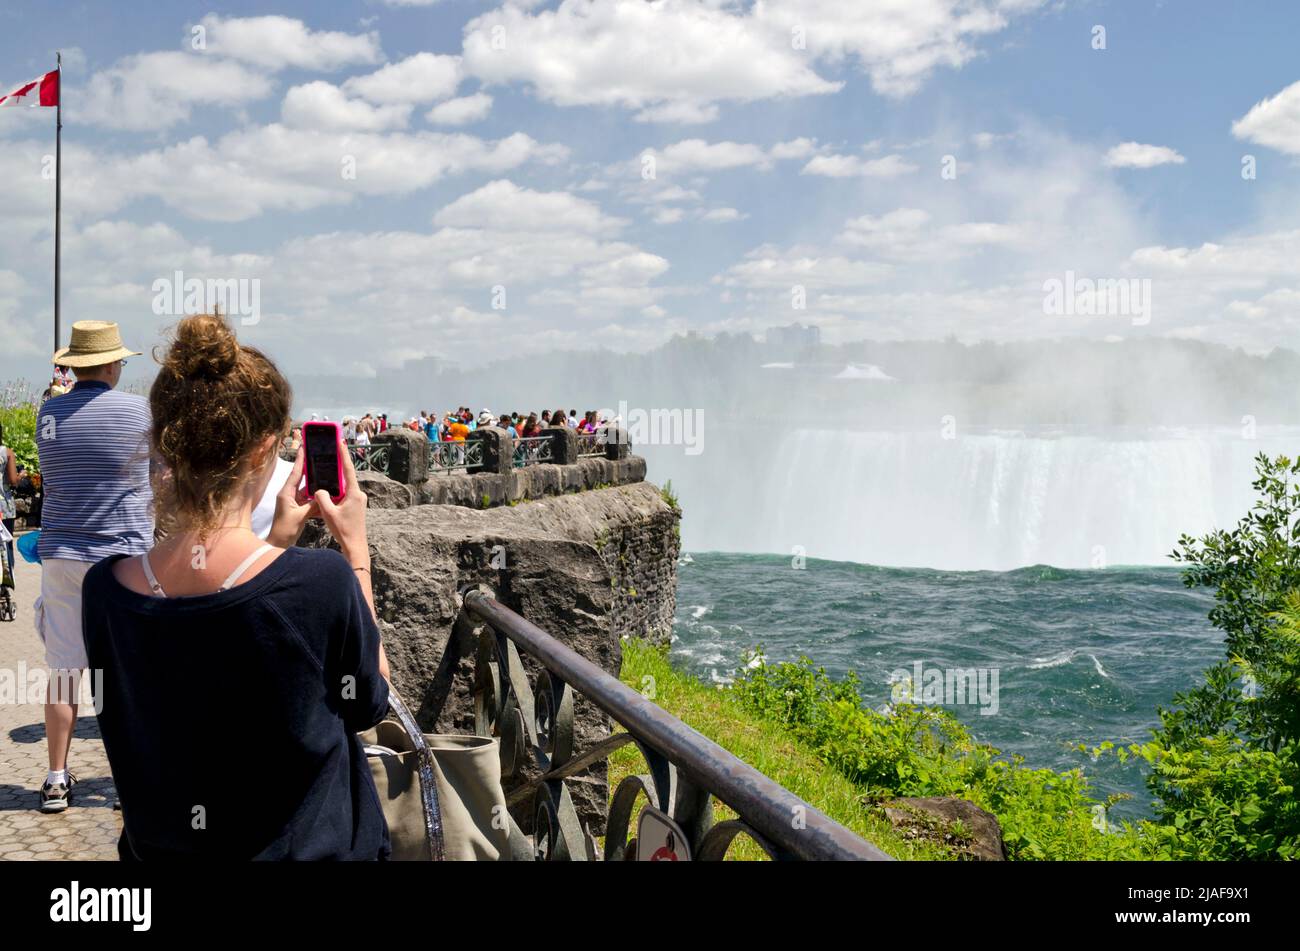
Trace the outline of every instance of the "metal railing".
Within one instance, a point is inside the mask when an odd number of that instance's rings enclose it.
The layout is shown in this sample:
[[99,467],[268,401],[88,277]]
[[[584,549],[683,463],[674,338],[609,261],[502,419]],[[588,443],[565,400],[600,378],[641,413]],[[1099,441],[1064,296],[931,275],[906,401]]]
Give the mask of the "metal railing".
[[578,433],[579,457],[604,456],[606,451],[606,441],[603,432],[593,432],[591,433]]
[[390,453],[390,447],[385,444],[372,444],[361,445],[353,441],[346,442],[354,467],[358,472],[369,471],[384,474],[388,473]]
[[[680,829],[695,860],[722,860],[737,835],[748,835],[773,859],[820,860],[889,860],[889,856],[685,724],[480,589],[466,592],[463,604],[471,616],[485,623],[477,648],[474,689],[476,734],[499,738],[504,781],[519,777],[525,756],[531,755],[541,775],[510,790],[506,800],[512,806],[532,799],[534,857],[547,860],[623,860],[636,845],[628,840],[639,795]],[[648,766],[648,774],[625,777],[612,795],[602,855],[583,828],[565,781],[630,742],[638,746]],[[575,690],[608,715],[623,729],[581,752],[575,749]],[[531,690],[520,656],[521,649],[543,666]],[[714,824],[713,798],[732,808],[740,818]]]
[[431,472],[449,472],[460,469],[481,466],[483,462],[483,446],[479,441],[468,440],[463,442],[447,441],[434,442],[430,444],[429,468]]
[[554,461],[552,436],[539,436],[514,438],[514,450],[512,463],[515,468]]

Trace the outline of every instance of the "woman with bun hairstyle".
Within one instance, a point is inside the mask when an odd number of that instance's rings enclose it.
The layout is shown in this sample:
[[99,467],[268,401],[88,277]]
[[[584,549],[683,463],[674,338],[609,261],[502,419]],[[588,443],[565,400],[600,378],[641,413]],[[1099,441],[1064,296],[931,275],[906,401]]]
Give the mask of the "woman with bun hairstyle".
[[[275,469],[278,445],[290,429],[291,391],[283,376],[261,351],[241,345],[220,316],[198,315],[180,320],[150,393],[156,514],[160,538],[145,556],[111,556],[91,569],[84,580],[85,638],[91,668],[104,672],[95,687],[98,720],[125,819],[118,850],[123,860],[377,860],[389,854],[388,831],[357,733],[379,722],[387,712],[388,670],[373,612],[365,520],[366,499],[345,449],[346,497],[336,506],[324,491],[309,499],[299,490],[304,464],[302,449],[276,502],[276,515],[266,544],[251,529],[251,516]],[[322,517],[342,551],[293,547],[308,517]]]

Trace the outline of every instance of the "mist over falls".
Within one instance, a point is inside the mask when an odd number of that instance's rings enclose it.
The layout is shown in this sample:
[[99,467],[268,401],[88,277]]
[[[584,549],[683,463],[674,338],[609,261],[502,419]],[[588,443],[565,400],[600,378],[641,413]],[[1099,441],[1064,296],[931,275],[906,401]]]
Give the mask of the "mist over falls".
[[564,352],[470,366],[426,359],[368,381],[294,377],[299,413],[387,411],[391,418],[466,404],[494,412],[598,408],[690,414],[700,429],[689,446],[670,422],[633,441],[657,484],[671,480],[684,510],[684,549],[777,553],[885,565],[961,569],[1007,569],[1040,563],[1079,568],[1127,564],[1164,564],[1181,533],[1199,534],[1235,523],[1251,505],[1254,455],[1300,454],[1300,355],[1284,349],[1260,357],[1212,344],[1156,338],[1109,342],[1079,339],[967,345],[952,341],[865,342],[785,352],[742,335],[680,337],[649,353]]

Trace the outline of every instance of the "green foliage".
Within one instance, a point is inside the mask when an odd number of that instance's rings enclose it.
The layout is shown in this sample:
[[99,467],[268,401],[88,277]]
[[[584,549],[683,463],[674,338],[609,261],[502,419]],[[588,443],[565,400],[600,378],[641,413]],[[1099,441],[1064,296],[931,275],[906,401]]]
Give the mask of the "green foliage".
[[680,514],[681,510],[678,498],[673,489],[671,479],[666,481],[659,491],[663,500],[673,511]]
[[37,417],[37,406],[30,404],[21,404],[14,406],[0,406],[0,424],[3,428],[3,442],[13,450],[17,464],[25,466],[31,474],[39,471],[39,463],[35,438]]
[[1234,529],[1215,531],[1198,540],[1184,535],[1172,557],[1185,564],[1186,585],[1213,587],[1216,602],[1208,617],[1225,635],[1226,658],[1206,671],[1203,684],[1174,698],[1174,708],[1160,711],[1160,723],[1150,742],[1129,748],[1150,765],[1149,787],[1156,796],[1163,847],[1172,857],[1194,859],[1300,858],[1300,807],[1294,794],[1300,778],[1300,460],[1260,455],[1256,458],[1257,478],[1252,485],[1260,499]]
[[805,658],[796,663],[749,663],[731,689],[749,711],[777,723],[815,751],[821,760],[858,785],[869,799],[878,800],[899,796],[948,796],[964,798],[994,814],[1000,821],[1009,858],[1019,859],[1132,859],[1156,857],[1154,840],[1146,834],[1145,824],[1114,829],[1104,819],[1111,801],[1096,801],[1081,770],[1063,772],[1025,767],[1020,756],[1007,757],[991,746],[977,743],[955,717],[942,709],[901,702],[881,712],[862,707],[856,673],[836,681]]

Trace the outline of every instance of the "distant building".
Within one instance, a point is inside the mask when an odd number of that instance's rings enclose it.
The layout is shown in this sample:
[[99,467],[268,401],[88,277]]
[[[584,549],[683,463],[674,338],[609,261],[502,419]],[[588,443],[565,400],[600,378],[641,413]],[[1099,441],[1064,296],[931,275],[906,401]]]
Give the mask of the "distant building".
[[786,352],[798,352],[820,345],[820,328],[814,325],[792,324],[782,327],[769,327],[766,333],[766,344],[771,347],[777,347]]

